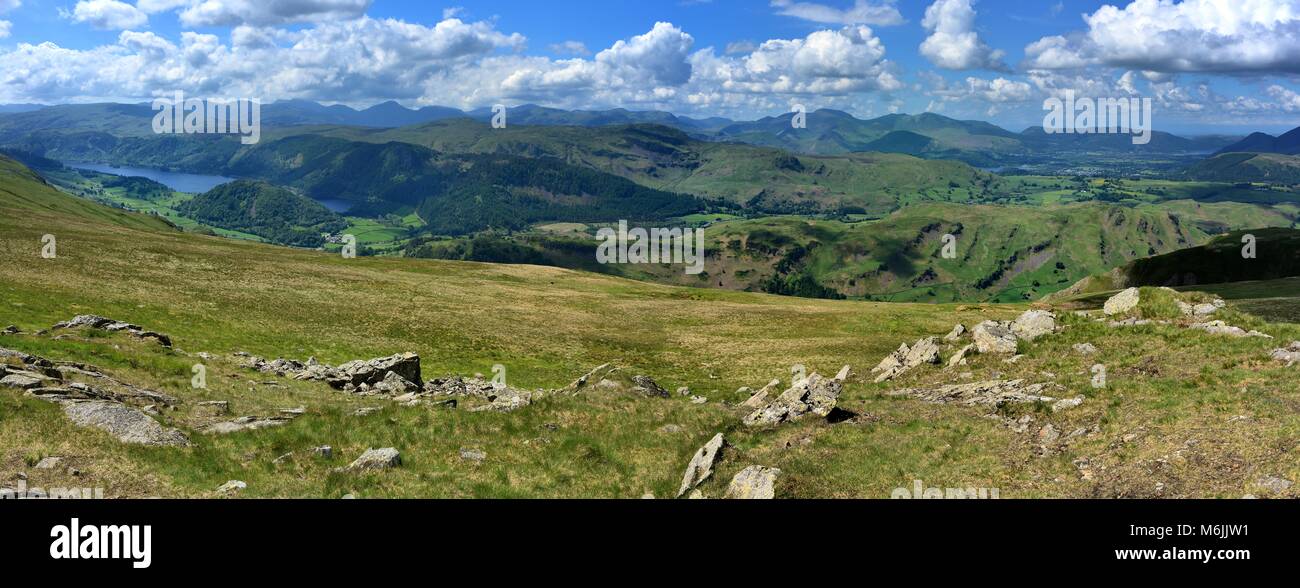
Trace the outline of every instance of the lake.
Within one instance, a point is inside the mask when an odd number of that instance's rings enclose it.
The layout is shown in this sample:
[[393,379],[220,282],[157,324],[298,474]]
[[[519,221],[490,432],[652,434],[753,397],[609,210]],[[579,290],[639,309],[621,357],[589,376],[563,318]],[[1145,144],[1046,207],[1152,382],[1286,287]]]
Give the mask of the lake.
[[114,167],[104,164],[63,162],[71,168],[127,177],[143,177],[158,182],[176,191],[196,194],[206,192],[219,185],[233,181],[233,178],[211,175],[192,174],[154,169],[122,166]]

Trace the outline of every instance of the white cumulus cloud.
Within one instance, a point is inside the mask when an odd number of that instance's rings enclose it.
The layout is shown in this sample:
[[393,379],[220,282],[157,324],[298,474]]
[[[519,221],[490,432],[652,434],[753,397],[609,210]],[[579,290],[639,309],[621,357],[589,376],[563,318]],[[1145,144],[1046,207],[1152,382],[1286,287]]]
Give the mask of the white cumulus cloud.
[[798,2],[791,0],[772,0],[771,5],[779,9],[778,14],[824,24],[832,24],[849,25],[862,24],[882,26],[902,25],[904,19],[896,7],[894,0],[883,0],[879,2],[873,2],[869,0],[855,0],[854,7],[847,9],[840,9],[823,4],[808,2]]
[[1300,0],[1134,0],[1122,8],[1108,4],[1083,17],[1086,29],[1070,35],[1044,38],[1026,47],[1027,67],[1039,69],[1062,69],[1101,65],[1162,72],[1265,73],[1271,72],[1300,73]]
[[110,30],[121,30],[137,28],[145,26],[148,21],[148,16],[135,6],[116,0],[80,0],[75,6],[72,12],[66,15],[76,22],[87,23],[96,28]]
[[1003,70],[1007,68],[1002,62],[1004,52],[993,49],[982,41],[975,29],[976,13],[970,0],[937,0],[926,10],[922,25],[930,34],[920,46],[921,54],[942,69],[957,70],[980,69]]

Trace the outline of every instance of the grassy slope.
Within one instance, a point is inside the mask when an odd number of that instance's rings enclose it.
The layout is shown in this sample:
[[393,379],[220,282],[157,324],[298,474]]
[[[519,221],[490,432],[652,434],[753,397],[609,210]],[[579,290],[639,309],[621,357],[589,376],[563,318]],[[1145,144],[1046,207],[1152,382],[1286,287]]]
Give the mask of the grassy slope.
[[[738,430],[739,413],[717,402],[739,400],[737,385],[758,386],[798,362],[827,373],[848,362],[862,373],[901,341],[947,331],[953,322],[1007,316],[1020,309],[814,301],[660,286],[555,269],[393,259],[343,259],[325,254],[163,231],[156,220],[131,216],[72,199],[29,180],[0,175],[0,249],[9,257],[0,269],[0,320],[32,331],[77,313],[100,313],[172,334],[176,352],[115,336],[6,336],[0,344],[56,358],[90,361],[127,380],[175,394],[187,402],[166,420],[192,431],[195,400],[230,399],[237,415],[268,414],[279,408],[305,406],[309,414],[284,427],[217,438],[192,432],[194,449],[124,447],[101,433],[72,428],[55,406],[0,390],[0,480],[25,470],[31,485],[107,486],[107,495],[204,496],[230,478],[249,482],[245,496],[608,496],[671,495],[694,449],[719,430],[734,444],[704,491],[716,497],[732,474],[752,462],[782,468],[779,496],[881,497],[919,477],[931,485],[999,487],[1003,496],[1146,496],[1162,481],[1167,495],[1232,496],[1251,490],[1258,475],[1300,476],[1291,452],[1300,429],[1294,373],[1259,358],[1269,345],[1255,340],[1214,340],[1161,327],[1122,332],[1075,320],[1067,334],[1026,347],[1027,358],[1016,365],[979,357],[968,369],[978,377],[1033,377],[1052,370],[1070,391],[1091,397],[1082,407],[1062,414],[1035,413],[1064,431],[1091,426],[1098,430],[1061,455],[1035,458],[1032,443],[975,410],[879,396],[888,387],[851,382],[841,404],[862,417],[836,426],[812,420],[759,433]],[[597,363],[616,361],[653,376],[669,389],[685,385],[713,400],[699,407],[679,398],[656,400],[594,395],[549,399],[509,415],[395,406],[381,400],[349,397],[315,384],[282,381],[278,389],[254,384],[272,378],[239,370],[223,355],[238,349],[269,356],[317,357],[328,363],[411,350],[423,356],[426,376],[482,371],[503,362],[513,386],[561,386]],[[392,472],[358,477],[330,472],[368,447],[401,448],[405,464]],[[1085,364],[1069,355],[1069,344],[1086,339],[1097,344],[1112,373],[1112,388],[1093,392]],[[65,455],[84,475],[76,479],[30,467],[43,455]],[[200,350],[220,355],[207,363],[209,390],[189,389],[190,368]],[[1082,455],[1107,468],[1092,482],[1080,479],[1070,462]],[[59,235],[59,259],[42,260],[38,244],[42,233]],[[895,386],[952,380],[937,369],[907,377]],[[459,460],[460,447],[483,448],[489,459],[478,467]],[[1150,465],[1193,439],[1202,442],[1157,471]],[[332,444],[333,460],[308,459],[308,448]],[[1280,336],[1300,337],[1300,327],[1261,326]],[[349,416],[359,406],[387,407],[367,417]],[[1168,363],[1163,373],[1150,373],[1148,355]],[[1116,451],[1114,444],[1128,432],[1139,435]],[[271,460],[292,450],[296,456],[277,466]],[[684,427],[680,434],[660,431],[669,422]],[[1253,420],[1228,423],[1241,413]]]

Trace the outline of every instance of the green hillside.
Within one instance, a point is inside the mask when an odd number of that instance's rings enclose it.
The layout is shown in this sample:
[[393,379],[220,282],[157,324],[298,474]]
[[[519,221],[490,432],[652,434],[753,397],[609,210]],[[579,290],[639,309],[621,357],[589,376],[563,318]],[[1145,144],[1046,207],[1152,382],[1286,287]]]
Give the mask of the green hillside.
[[[1174,201],[1131,206],[1102,203],[1084,203],[1054,206],[997,206],[930,203],[910,206],[877,221],[851,222],[786,216],[716,222],[705,228],[708,257],[705,273],[691,277],[675,266],[599,265],[594,262],[592,236],[555,235],[542,231],[520,235],[484,234],[469,240],[416,242],[407,247],[408,256],[540,264],[604,272],[666,283],[825,298],[848,297],[879,300],[934,302],[1032,300],[1134,260],[1204,243],[1225,227],[1292,226],[1296,211],[1288,206],[1275,207],[1241,204]],[[955,259],[942,258],[943,235],[956,236]]]
[[1185,174],[1189,179],[1210,181],[1246,183],[1258,182],[1287,185],[1300,183],[1300,156],[1265,153],[1224,153],[1199,162],[1188,168]]
[[227,229],[254,234],[277,244],[316,248],[325,244],[321,233],[337,233],[347,228],[347,222],[314,200],[263,182],[241,180],[221,185],[182,204],[177,210],[180,214],[203,223]]

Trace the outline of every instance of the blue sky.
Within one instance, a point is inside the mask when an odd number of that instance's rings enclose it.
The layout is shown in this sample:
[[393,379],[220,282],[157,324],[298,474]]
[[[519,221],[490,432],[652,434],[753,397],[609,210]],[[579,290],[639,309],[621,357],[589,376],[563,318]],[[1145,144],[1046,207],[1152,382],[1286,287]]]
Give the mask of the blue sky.
[[1043,99],[1069,91],[1087,95],[1148,97],[1156,103],[1156,128],[1181,132],[1280,131],[1300,124],[1300,0],[1148,0],[1032,2],[1013,0],[778,0],[550,1],[486,0],[444,3],[399,0],[0,0],[0,103],[138,100],[177,90],[272,100],[298,98],[362,106],[393,98],[409,106],[437,104],[469,109],[494,104],[536,103],[565,108],[662,109],[693,116],[752,118],[786,112],[794,104],[842,109],[863,117],[932,111],[955,117],[990,120],[1016,130],[1041,121]]

